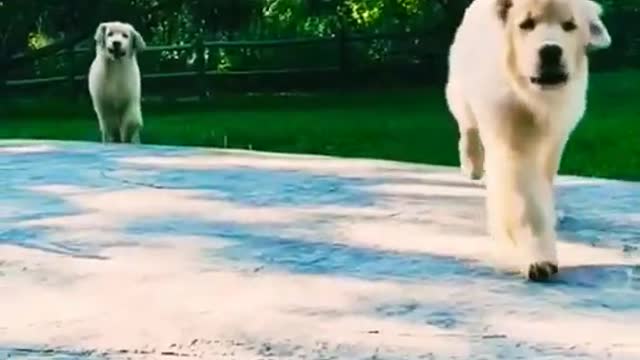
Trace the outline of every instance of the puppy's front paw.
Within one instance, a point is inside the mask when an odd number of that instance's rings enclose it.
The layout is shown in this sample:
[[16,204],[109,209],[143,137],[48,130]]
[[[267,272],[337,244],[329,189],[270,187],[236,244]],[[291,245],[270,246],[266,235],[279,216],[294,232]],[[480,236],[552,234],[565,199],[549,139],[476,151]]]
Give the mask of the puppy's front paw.
[[529,266],[527,275],[529,280],[538,282],[547,281],[555,274],[558,273],[558,266],[551,262],[547,261],[543,261],[530,264]]

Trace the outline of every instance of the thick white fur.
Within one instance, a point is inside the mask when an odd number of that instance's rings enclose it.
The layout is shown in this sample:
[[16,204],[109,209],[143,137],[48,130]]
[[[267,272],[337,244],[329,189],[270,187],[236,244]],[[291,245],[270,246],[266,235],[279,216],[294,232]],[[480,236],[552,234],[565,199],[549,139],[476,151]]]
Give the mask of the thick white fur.
[[[140,72],[137,60],[136,53],[143,50],[145,46],[145,42],[138,32],[129,24],[118,22],[106,22],[99,25],[96,31],[95,39],[96,43],[96,54],[89,71],[88,84],[93,106],[98,119],[103,142],[125,142],[140,143],[140,132],[143,126],[143,122],[141,110],[141,85]],[[113,56],[113,44],[118,41],[122,44],[120,56]]]
[[[446,88],[446,97],[451,112],[458,123],[460,132],[459,147],[462,172],[475,179],[485,176],[489,232],[500,249],[515,249],[518,263],[525,275],[531,272],[531,267],[557,265],[553,180],[557,172],[562,153],[570,134],[585,111],[588,70],[586,54],[586,47],[605,48],[612,41],[599,17],[602,8],[589,0],[504,0],[474,0],[467,10],[450,49],[448,82]],[[547,32],[556,36],[561,45],[566,42],[567,64],[572,73],[564,86],[550,90],[536,89],[525,82],[530,74],[526,74],[529,54],[538,53],[525,49],[535,45],[535,41],[521,37],[506,38],[508,24],[499,15],[498,8],[505,5],[532,6],[545,1],[565,2],[572,8],[579,32],[564,34],[559,26]],[[506,56],[511,51],[521,51],[520,58],[522,65],[508,66]],[[593,32],[595,26],[601,33]]]

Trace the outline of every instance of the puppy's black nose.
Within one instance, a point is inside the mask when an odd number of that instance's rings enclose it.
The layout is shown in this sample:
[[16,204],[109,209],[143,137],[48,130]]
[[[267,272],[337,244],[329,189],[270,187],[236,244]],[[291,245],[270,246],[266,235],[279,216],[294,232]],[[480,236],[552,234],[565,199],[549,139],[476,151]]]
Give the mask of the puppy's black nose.
[[539,54],[542,66],[556,66],[560,65],[561,60],[562,56],[562,52],[563,52],[561,47],[557,45],[545,45],[539,50]]
[[113,41],[113,43],[112,43],[114,48],[116,49],[120,49],[122,45],[123,44],[119,41]]

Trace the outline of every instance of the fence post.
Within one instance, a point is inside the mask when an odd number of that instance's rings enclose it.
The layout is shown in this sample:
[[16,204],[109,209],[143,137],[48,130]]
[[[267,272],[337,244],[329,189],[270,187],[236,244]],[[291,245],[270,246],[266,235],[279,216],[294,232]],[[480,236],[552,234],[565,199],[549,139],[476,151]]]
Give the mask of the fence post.
[[347,80],[346,76],[350,69],[348,40],[347,21],[345,17],[346,8],[346,4],[344,0],[343,0],[340,5],[338,9],[338,25],[339,27],[338,36],[339,68],[343,81]]
[[75,100],[77,95],[76,91],[75,80],[75,45],[71,45],[66,49],[67,63],[67,78],[71,100]]
[[205,47],[203,35],[199,34],[196,39],[194,43],[194,50],[196,54],[196,64],[197,68],[196,75],[196,79],[198,86],[199,97],[201,101],[205,101],[207,98],[207,85],[206,72]]
[[340,82],[344,85],[348,84],[352,79],[349,78],[351,68],[349,58],[349,42],[347,29],[346,8],[346,1],[342,0],[338,8],[338,57],[340,77]]
[[[0,96],[4,97],[5,91],[7,91],[7,87],[6,83],[7,79],[7,71],[6,71],[4,67],[0,68]],[[0,64],[4,64],[6,63],[4,57],[0,56]]]

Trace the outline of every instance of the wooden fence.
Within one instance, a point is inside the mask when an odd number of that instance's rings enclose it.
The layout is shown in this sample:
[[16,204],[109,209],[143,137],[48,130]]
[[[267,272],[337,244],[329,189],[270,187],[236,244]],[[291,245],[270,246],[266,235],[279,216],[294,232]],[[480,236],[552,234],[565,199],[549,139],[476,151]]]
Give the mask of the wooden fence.
[[[329,72],[346,73],[350,71],[349,56],[349,43],[358,42],[370,42],[378,40],[409,40],[426,41],[425,34],[409,33],[387,34],[354,35],[347,37],[338,32],[338,36],[330,37],[258,41],[204,41],[200,37],[190,44],[163,46],[148,46],[145,52],[179,51],[190,50],[195,54],[195,66],[193,70],[161,73],[142,73],[143,79],[184,78],[192,77],[198,87],[198,94],[201,99],[206,98],[209,88],[207,79],[212,76],[256,75],[306,73],[313,72]],[[216,70],[208,69],[205,56],[206,50],[217,49],[249,48],[253,49],[264,48],[288,48],[296,46],[314,44],[333,44],[337,47],[336,66],[288,68],[253,70]],[[68,83],[73,94],[77,92],[76,83],[87,79],[87,73],[80,75],[75,65],[78,54],[92,54],[94,51],[93,47],[85,47],[69,48],[57,54],[65,57],[67,73],[61,75],[42,78],[16,79],[7,79],[4,83],[5,89],[9,90],[16,87],[27,87],[40,84],[59,83]]]

